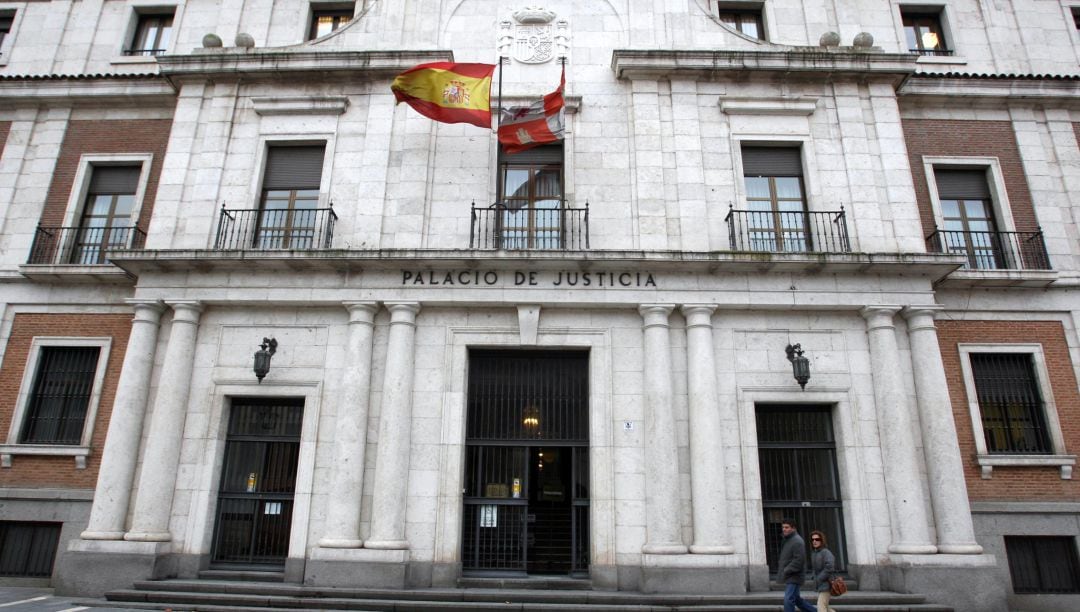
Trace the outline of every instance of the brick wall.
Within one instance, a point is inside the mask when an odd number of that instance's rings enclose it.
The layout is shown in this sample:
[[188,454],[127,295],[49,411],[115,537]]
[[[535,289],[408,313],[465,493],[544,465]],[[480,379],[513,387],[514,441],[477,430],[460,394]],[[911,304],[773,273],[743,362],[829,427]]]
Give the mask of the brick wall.
[[92,121],[83,120],[71,121],[68,125],[41,218],[41,224],[57,226],[62,224],[81,156],[85,154],[138,154],[153,153],[153,158],[138,226],[145,231],[153,209],[158,181],[172,123],[170,119],[151,120],[114,120]]
[[129,314],[16,314],[6,352],[0,370],[0,433],[5,439],[11,427],[11,422],[32,340],[36,336],[113,337],[92,439],[90,455],[87,459],[87,470],[78,470],[72,457],[14,455],[11,468],[0,468],[0,486],[84,488],[95,487],[102,450],[133,317]]
[[5,145],[10,130],[11,122],[9,121],[0,121],[0,152],[2,152]]
[[964,157],[971,156],[998,157],[1016,231],[1036,231],[1038,226],[1012,125],[1007,121],[948,120],[933,119],[904,119],[903,126],[920,214],[925,235],[934,232],[934,216],[922,160],[922,156]]
[[1042,345],[1051,387],[1063,433],[1067,452],[1074,455],[1080,448],[1080,395],[1062,324],[1058,322],[1005,321],[937,321],[938,332],[970,498],[976,500],[1063,500],[1080,501],[1080,470],[1074,480],[1061,480],[1059,467],[994,467],[991,480],[983,480],[975,458],[976,452],[967,396],[961,368],[957,343],[1038,343]]

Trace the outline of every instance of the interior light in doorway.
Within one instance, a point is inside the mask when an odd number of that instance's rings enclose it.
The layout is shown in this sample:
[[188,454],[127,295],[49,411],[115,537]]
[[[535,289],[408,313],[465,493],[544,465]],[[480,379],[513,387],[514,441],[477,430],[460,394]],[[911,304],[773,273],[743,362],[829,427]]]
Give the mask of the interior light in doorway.
[[539,409],[535,406],[530,404],[525,406],[523,413],[523,419],[522,424],[528,429],[534,429],[538,428],[540,423],[539,416]]
[[805,356],[800,344],[788,345],[786,346],[787,359],[792,363],[794,379],[799,383],[801,388],[804,389],[810,377],[810,373],[809,360]]
[[271,357],[275,354],[278,343],[275,338],[264,338],[259,350],[254,353],[254,372],[259,382],[259,384],[268,373],[270,368]]

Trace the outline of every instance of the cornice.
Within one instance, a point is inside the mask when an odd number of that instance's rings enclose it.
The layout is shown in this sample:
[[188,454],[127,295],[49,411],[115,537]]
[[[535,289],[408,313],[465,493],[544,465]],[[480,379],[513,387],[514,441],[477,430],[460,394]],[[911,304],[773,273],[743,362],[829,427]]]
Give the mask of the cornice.
[[1080,79],[1050,76],[1046,77],[1014,76],[1001,77],[993,76],[966,76],[913,75],[904,82],[897,92],[899,96],[946,96],[950,98],[989,98],[1034,99],[1064,101],[1080,105]]
[[286,76],[293,78],[309,75],[323,76],[328,73],[345,73],[370,77],[382,77],[395,75],[420,63],[440,61],[453,61],[453,52],[448,50],[350,51],[297,50],[228,48],[223,50],[217,49],[201,49],[190,55],[158,56],[158,67],[161,74],[174,83],[180,80],[195,78],[225,78],[245,76]]
[[917,56],[910,54],[891,54],[872,51],[858,52],[845,49],[827,50],[820,47],[793,47],[786,50],[765,51],[727,50],[662,50],[618,49],[613,51],[611,67],[617,78],[654,80],[659,77],[675,75],[695,79],[707,79],[716,75],[743,74],[749,71],[780,73],[798,73],[808,76],[876,76],[899,83],[904,78],[914,73],[916,69]]
[[135,100],[144,105],[149,99],[159,99],[163,101],[174,101],[176,95],[175,90],[166,80],[156,75],[137,78],[118,76],[95,75],[91,77],[70,78],[66,77],[49,78],[37,76],[0,79],[0,102],[11,104],[37,104],[56,101],[71,102],[88,101],[96,104],[105,102],[130,103]]

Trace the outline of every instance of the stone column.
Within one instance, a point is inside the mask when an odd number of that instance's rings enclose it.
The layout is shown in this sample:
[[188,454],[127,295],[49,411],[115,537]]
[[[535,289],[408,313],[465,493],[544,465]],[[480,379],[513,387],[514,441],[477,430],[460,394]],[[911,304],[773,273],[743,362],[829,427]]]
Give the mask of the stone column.
[[691,553],[706,554],[729,554],[734,552],[733,547],[727,544],[726,496],[724,454],[714,353],[711,317],[717,306],[711,305],[684,305],[681,310],[687,320],[687,347],[692,513],[693,523],[693,542],[689,549]]
[[645,409],[646,542],[642,549],[644,554],[684,554],[688,548],[682,543],[679,516],[679,481],[677,445],[673,407],[672,368],[670,355],[669,316],[674,306],[649,304],[638,307],[643,318]]
[[379,306],[374,302],[344,303],[350,314],[348,342],[346,349],[341,395],[335,427],[334,458],[331,478],[332,492],[328,497],[325,537],[319,541],[319,546],[329,548],[359,548],[364,543],[360,537],[360,514],[363,485],[367,424],[370,401],[370,379],[375,315]]
[[163,305],[159,300],[128,300],[135,312],[111,414],[88,525],[80,538],[91,540],[119,540],[124,537],[126,520],[135,473],[137,456],[143,425]]
[[900,306],[867,306],[860,313],[866,319],[880,442],[882,453],[886,492],[892,526],[893,541],[888,548],[889,552],[901,554],[932,554],[938,551],[931,541],[926,506],[920,476],[921,471],[916,450],[907,391],[903,382],[893,317],[900,310]]
[[981,554],[983,549],[976,542],[960,452],[944,368],[934,322],[935,312],[941,310],[943,306],[908,306],[903,313],[908,322],[908,331],[931,501],[935,519],[938,552],[957,554]]
[[174,312],[172,326],[160,377],[148,435],[142,458],[142,464],[131,529],[123,538],[132,541],[170,541],[169,524],[192,376],[199,318],[202,310],[201,304],[194,301],[167,302]]
[[364,547],[375,549],[406,549],[410,546],[405,538],[405,518],[411,445],[412,407],[416,316],[420,309],[420,303],[387,303],[391,318],[383,387],[379,435],[375,471],[374,493],[370,536]]

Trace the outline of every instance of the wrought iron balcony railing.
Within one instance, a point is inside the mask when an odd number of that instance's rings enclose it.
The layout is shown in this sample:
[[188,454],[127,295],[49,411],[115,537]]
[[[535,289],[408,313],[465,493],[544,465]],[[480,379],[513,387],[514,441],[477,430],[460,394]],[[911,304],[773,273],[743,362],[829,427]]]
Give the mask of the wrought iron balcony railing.
[[471,213],[470,248],[484,249],[531,250],[589,250],[589,206],[587,202],[583,208],[571,208],[567,201],[549,200],[538,202],[539,206],[511,208],[501,203],[479,208],[473,203]]
[[1034,232],[1011,232],[955,231],[936,230],[927,237],[927,251],[954,254],[964,254],[967,258],[965,268],[983,270],[1051,270],[1050,264],[1041,230]]
[[222,206],[214,249],[225,250],[296,250],[329,249],[332,244],[334,227],[338,217],[331,206],[325,209],[240,209],[228,210]]
[[737,251],[805,253],[818,252],[850,252],[851,248],[846,223],[845,212],[841,206],[841,211],[814,211],[736,210],[731,208],[725,219],[728,225],[730,250]]
[[910,53],[918,54],[924,56],[936,56],[945,57],[954,55],[954,50],[946,49],[909,49]]
[[73,265],[102,265],[108,263],[104,253],[108,250],[137,249],[144,247],[146,235],[142,230],[131,226],[71,227],[38,226],[28,261],[29,264]]
[[165,53],[167,49],[157,49],[153,48],[149,49],[136,49],[125,49],[122,53],[126,56],[138,57],[139,56],[157,56]]

